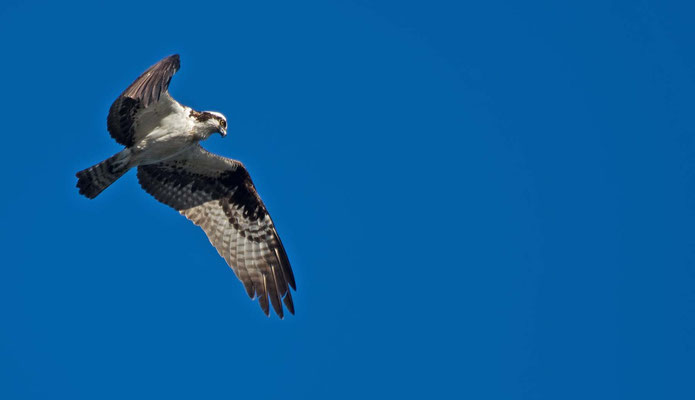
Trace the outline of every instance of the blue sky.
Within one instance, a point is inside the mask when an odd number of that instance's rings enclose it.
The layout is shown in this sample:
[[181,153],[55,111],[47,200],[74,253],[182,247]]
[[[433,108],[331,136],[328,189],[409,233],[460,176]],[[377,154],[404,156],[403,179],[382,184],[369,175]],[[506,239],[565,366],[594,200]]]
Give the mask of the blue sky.
[[[316,1],[292,2],[113,2],[109,4],[6,1],[0,4],[2,155],[0,306],[0,395],[3,399],[244,398],[335,399],[376,398],[561,399],[691,399],[695,397],[695,163],[693,6],[685,2],[659,1],[510,2]],[[266,319],[198,228],[139,189],[133,171],[91,202],[76,193],[74,173],[120,150],[105,130],[109,103],[148,66],[172,52],[181,54],[183,64],[170,89],[178,100],[197,109],[222,111],[229,119],[229,136],[211,138],[204,147],[245,162],[286,246],[297,280],[296,317]]]

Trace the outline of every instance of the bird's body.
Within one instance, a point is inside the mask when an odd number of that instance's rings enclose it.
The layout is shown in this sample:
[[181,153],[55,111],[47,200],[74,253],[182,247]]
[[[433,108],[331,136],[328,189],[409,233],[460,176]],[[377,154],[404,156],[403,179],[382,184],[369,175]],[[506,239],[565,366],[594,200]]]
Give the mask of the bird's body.
[[167,94],[157,104],[147,116],[142,118],[145,122],[138,125],[135,132],[136,142],[132,149],[133,164],[138,165],[150,164],[163,161],[176,155],[200,141],[208,138],[196,134],[196,124],[190,116],[192,109],[182,106]]
[[216,127],[200,121],[194,117],[198,113],[189,107],[182,106],[167,93],[160,100],[149,112],[140,118],[142,122],[137,125],[135,131],[135,143],[130,149],[130,159],[132,166],[145,165],[164,161],[176,156],[189,149],[197,143],[210,137]]
[[138,167],[138,179],[142,187],[160,201],[174,208],[204,230],[211,242],[243,283],[249,296],[257,296],[264,313],[269,314],[268,299],[281,319],[283,315],[281,299],[292,314],[294,309],[289,287],[295,288],[294,277],[288,260],[273,223],[246,170],[240,162],[211,154],[198,144],[215,133],[226,135],[226,118],[218,112],[199,112],[180,104],[169,95],[168,86],[172,76],[179,69],[179,56],[166,57],[146,71],[112,104],[107,121],[109,132],[115,140],[127,147],[103,162],[77,173],[79,192],[90,198],[94,198],[131,168]]

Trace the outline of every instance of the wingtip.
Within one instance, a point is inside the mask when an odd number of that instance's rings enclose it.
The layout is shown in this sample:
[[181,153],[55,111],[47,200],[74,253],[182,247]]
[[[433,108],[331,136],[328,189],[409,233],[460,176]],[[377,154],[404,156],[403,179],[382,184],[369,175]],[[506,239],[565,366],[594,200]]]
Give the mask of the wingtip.
[[284,303],[288,311],[293,315],[295,315],[295,311],[291,294],[289,288],[283,300],[283,304]]
[[[270,309],[270,305],[268,300],[267,293],[264,301],[263,298],[264,297],[252,298],[252,300],[259,300],[259,305],[266,317],[270,318],[271,314]],[[292,298],[289,289],[286,294],[282,299],[282,303],[283,302],[287,310],[291,315],[295,315],[295,310]],[[281,304],[276,305],[272,303],[273,309],[280,320],[284,320],[285,315],[284,313],[284,309]]]
[[173,64],[175,71],[177,71],[180,67],[180,58],[179,54],[172,54],[162,59],[158,64]]
[[267,293],[261,293],[259,297],[258,298],[259,304],[262,310],[267,317],[271,316],[270,315]]

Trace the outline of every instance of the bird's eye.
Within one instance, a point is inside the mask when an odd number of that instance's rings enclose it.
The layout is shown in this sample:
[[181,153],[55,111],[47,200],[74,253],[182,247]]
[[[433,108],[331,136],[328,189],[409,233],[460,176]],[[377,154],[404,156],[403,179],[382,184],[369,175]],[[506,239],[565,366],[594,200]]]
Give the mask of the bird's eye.
[[226,128],[226,121],[222,120],[221,120],[220,124],[222,128]]

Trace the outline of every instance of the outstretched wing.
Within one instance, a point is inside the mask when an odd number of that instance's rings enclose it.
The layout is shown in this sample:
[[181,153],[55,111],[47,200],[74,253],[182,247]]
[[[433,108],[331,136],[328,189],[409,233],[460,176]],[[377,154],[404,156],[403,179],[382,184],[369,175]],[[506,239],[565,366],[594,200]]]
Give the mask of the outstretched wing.
[[107,120],[107,127],[112,137],[119,143],[128,147],[134,144],[134,129],[139,113],[157,103],[164,94],[169,100],[168,87],[172,77],[178,70],[180,66],[180,59],[178,55],[173,55],[163,59],[148,69],[127,88],[111,106]]
[[142,187],[159,201],[172,207],[203,229],[210,241],[244,285],[249,297],[257,296],[265,314],[269,315],[269,299],[279,317],[283,317],[282,299],[288,310],[294,314],[294,308],[289,288],[296,289],[293,273],[284,249],[270,216],[256,191],[248,172],[240,162],[218,156],[208,152],[198,145],[180,156],[163,162],[138,167],[138,179]]

